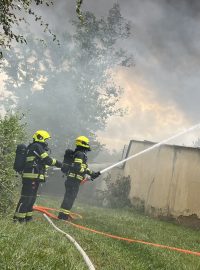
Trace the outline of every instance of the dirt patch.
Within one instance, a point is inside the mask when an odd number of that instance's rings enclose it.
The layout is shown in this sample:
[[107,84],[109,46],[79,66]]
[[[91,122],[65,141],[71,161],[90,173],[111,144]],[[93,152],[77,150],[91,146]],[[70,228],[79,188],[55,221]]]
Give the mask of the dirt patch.
[[169,213],[169,209],[163,209],[165,208],[160,209],[153,207],[149,205],[145,207],[145,201],[144,201],[139,198],[135,197],[133,198],[132,198],[131,202],[134,209],[143,214],[145,214],[151,217],[156,219],[156,218],[163,221],[170,222],[175,224],[180,225],[187,227],[189,227],[193,229],[198,230],[200,229],[200,218],[195,214],[194,214],[187,216],[179,215],[181,216],[176,217],[170,214]]
[[185,226],[194,228],[195,229],[200,229],[200,220],[196,214],[193,214],[189,216],[182,216],[184,215],[179,216],[176,220],[176,223],[181,224]]

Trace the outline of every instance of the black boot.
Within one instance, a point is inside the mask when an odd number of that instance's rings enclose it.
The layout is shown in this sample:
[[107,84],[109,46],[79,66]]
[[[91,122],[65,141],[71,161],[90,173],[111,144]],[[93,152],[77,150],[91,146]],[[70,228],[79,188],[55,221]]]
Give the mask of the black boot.
[[65,214],[61,212],[59,212],[58,217],[58,219],[64,220],[68,220],[69,215]]
[[26,222],[25,218],[21,218],[14,216],[13,218],[13,222],[15,223],[19,223],[17,222],[22,223]]
[[29,222],[33,220],[33,217],[31,216],[29,216],[24,219],[26,220],[24,221]]

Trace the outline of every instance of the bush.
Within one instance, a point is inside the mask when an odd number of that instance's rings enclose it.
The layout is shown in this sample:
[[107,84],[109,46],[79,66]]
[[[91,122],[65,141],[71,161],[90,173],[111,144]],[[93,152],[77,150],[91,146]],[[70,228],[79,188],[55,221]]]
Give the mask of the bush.
[[21,119],[20,115],[16,114],[7,114],[4,118],[0,118],[0,212],[4,213],[13,205],[14,199],[13,193],[15,192],[18,181],[16,181],[15,173],[13,169],[13,164],[15,155],[16,145],[22,142],[25,137],[24,131],[25,129],[25,125],[21,123]]
[[113,208],[117,208],[130,207],[131,205],[129,198],[128,198],[131,186],[130,183],[130,178],[129,176],[127,177],[119,175],[118,174],[117,178],[115,182],[112,182],[110,173],[105,179],[106,185],[107,185],[107,189],[103,191],[99,191],[99,196],[101,197],[102,201],[105,206],[109,206]]

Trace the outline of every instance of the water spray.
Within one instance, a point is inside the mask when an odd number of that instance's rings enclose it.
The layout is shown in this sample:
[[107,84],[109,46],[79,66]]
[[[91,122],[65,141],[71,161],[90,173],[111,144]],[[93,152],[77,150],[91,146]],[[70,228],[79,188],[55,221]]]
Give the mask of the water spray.
[[154,149],[174,139],[179,137],[180,136],[192,131],[196,129],[200,128],[200,123],[182,131],[177,134],[170,137],[169,138],[162,141],[142,151],[130,156],[130,157],[124,159],[104,169],[100,171],[101,174],[106,172],[124,163],[129,160],[141,155]]

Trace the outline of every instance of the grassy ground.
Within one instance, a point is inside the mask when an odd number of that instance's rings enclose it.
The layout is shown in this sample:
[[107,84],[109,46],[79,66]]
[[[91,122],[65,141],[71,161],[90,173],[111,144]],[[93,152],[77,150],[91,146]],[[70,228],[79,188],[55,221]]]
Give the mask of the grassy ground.
[[[36,218],[38,219],[26,225],[13,224],[11,220],[11,216],[0,220],[0,269],[74,269],[82,270],[87,269],[81,257],[71,243],[63,236],[54,230],[40,214],[35,214]],[[175,270],[200,270],[200,257],[189,255],[136,243],[128,243],[77,229],[61,221],[55,221],[56,225],[74,237],[84,249],[96,267],[96,269],[115,270],[131,269],[138,270],[154,270],[158,269]],[[132,210],[116,210],[99,208],[79,205],[73,209],[84,216],[84,220],[75,220],[75,222],[88,227],[116,235],[158,243],[196,251],[200,251],[200,232],[165,222],[152,219],[138,214]],[[58,206],[60,200],[52,204],[41,198],[37,204]]]

